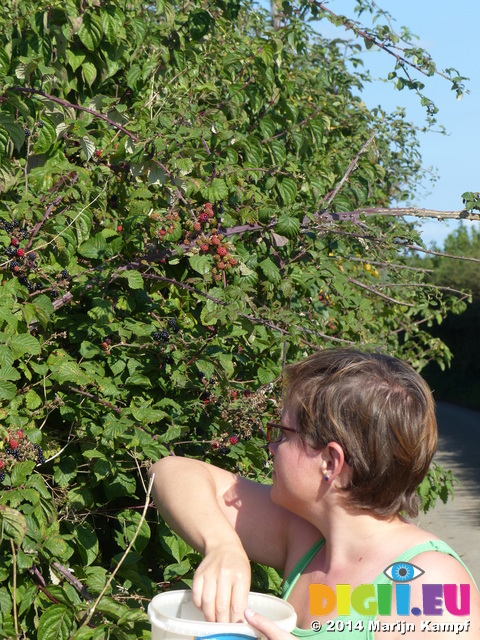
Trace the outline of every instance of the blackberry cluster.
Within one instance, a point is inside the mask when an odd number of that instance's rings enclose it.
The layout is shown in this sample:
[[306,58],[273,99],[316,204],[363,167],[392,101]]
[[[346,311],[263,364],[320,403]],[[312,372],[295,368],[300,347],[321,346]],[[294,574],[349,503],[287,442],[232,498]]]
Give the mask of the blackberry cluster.
[[64,279],[68,279],[70,275],[68,271],[69,270],[63,269],[60,274],[61,278]]
[[168,342],[169,338],[170,338],[170,334],[169,332],[165,330],[161,330],[160,332],[157,331],[153,332],[152,337],[154,340],[159,341]]
[[36,455],[36,459],[37,465],[45,464],[46,460],[44,456],[42,448],[37,444],[33,444],[33,448],[35,451]]
[[172,330],[174,333],[178,333],[180,331],[180,327],[179,327],[175,318],[170,318],[168,321],[168,325]]
[[0,449],[0,483],[4,480],[6,476],[5,471],[11,471],[17,462],[22,462],[28,460],[34,460],[37,466],[46,463],[42,448],[37,444],[32,443],[24,433],[22,429],[9,429],[5,441],[6,445],[4,449]]

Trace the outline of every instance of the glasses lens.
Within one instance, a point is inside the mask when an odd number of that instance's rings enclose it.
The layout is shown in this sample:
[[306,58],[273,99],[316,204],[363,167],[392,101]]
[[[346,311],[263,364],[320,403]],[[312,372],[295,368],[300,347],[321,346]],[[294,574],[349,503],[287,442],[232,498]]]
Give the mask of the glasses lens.
[[282,429],[279,427],[275,426],[272,424],[268,424],[267,427],[267,437],[268,441],[274,443],[279,441],[282,437]]

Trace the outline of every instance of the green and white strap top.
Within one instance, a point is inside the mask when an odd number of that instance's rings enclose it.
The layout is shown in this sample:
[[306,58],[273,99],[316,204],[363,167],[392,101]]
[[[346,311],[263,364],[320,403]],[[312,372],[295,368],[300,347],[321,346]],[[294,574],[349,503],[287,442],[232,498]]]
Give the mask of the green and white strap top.
[[[329,625],[324,624],[320,630],[296,628],[292,631],[293,635],[304,640],[321,637],[328,633],[327,638],[332,638],[330,631],[338,629],[341,625],[341,631],[338,635],[344,640],[375,640],[371,622],[376,620],[376,616],[366,616],[358,614],[352,607],[350,615],[338,615]],[[424,552],[435,551],[452,556],[458,560],[465,568],[475,583],[471,573],[456,552],[441,540],[431,540],[424,543],[418,544],[397,556],[394,562],[409,562],[416,556]],[[311,561],[324,545],[326,541],[324,537],[316,543],[297,563],[283,584],[282,599],[287,600],[294,586],[301,575]],[[373,584],[388,584],[392,582],[383,572],[374,580]]]

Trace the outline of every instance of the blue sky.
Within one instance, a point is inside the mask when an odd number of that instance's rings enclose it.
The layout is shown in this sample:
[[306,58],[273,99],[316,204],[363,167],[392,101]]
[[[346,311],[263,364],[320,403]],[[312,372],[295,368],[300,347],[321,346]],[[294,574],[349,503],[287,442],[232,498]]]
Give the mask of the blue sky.
[[[418,207],[445,211],[462,209],[461,194],[466,191],[480,191],[480,172],[478,168],[478,150],[480,145],[480,67],[478,60],[478,26],[480,22],[480,0],[457,0],[453,3],[449,0],[376,0],[377,5],[389,12],[396,21],[394,26],[399,28],[404,25],[419,37],[419,42],[431,55],[439,69],[454,68],[469,79],[465,87],[471,92],[458,101],[448,82],[441,78],[422,78],[425,82],[424,93],[434,101],[439,109],[437,116],[438,122],[444,126],[448,135],[432,133],[419,135],[423,166],[435,168],[438,178],[434,185],[427,184],[413,204]],[[382,81],[365,87],[362,98],[370,108],[379,104],[392,111],[397,105],[407,108],[407,118],[419,126],[424,126],[424,109],[413,92],[406,90],[400,92]],[[454,222],[442,222],[432,219],[421,224],[423,238],[428,247],[434,242],[441,248],[445,237],[460,223]],[[394,59],[387,54],[372,49],[364,55],[365,67],[370,69],[373,77],[384,76],[394,67]],[[353,16],[354,0],[329,0],[326,4],[333,12]],[[316,30],[326,36],[349,37],[342,28],[336,29],[325,21],[320,21]],[[466,221],[465,225],[479,224]]]

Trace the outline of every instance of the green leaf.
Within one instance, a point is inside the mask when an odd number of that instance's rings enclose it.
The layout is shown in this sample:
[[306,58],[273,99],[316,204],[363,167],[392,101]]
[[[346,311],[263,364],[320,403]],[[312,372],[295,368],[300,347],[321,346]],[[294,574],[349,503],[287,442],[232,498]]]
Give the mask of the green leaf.
[[299,234],[300,230],[300,221],[296,218],[283,214],[279,218],[277,223],[275,227],[275,231],[279,234],[288,238],[295,238]]
[[29,334],[20,334],[14,336],[8,341],[8,345],[14,353],[15,358],[21,357],[27,353],[31,355],[39,355],[41,352],[41,346],[36,338]]
[[91,158],[95,152],[95,144],[93,140],[89,137],[88,136],[84,136],[80,141],[81,146],[84,153],[87,161],[91,159]]
[[17,393],[16,385],[11,382],[0,380],[0,400],[7,400],[9,401],[14,399]]
[[202,275],[205,275],[211,272],[211,259],[208,255],[194,254],[189,257],[190,266],[194,270]]
[[53,123],[49,118],[45,117],[43,120],[43,124],[38,138],[34,145],[34,152],[37,154],[47,153],[55,142],[57,137],[56,127]]
[[31,461],[17,462],[14,466],[11,475],[12,486],[17,487],[25,483],[28,477],[36,465],[35,461]]
[[291,178],[284,177],[284,178],[277,180],[277,188],[282,199],[285,205],[289,205],[294,204],[297,192],[296,182]]
[[270,258],[266,258],[266,259],[262,261],[259,265],[266,277],[269,281],[275,284],[279,284],[281,280],[280,272],[277,266]]
[[41,615],[38,630],[38,640],[68,640],[74,630],[74,616],[73,612],[67,605],[61,604],[55,604],[51,606]]
[[22,513],[15,509],[0,504],[0,515],[1,529],[3,533],[14,541],[17,546],[20,546],[27,532],[27,527],[25,519]]
[[85,46],[85,47],[91,51],[95,51],[98,47],[103,37],[103,28],[101,19],[97,16],[88,12],[84,12],[82,23],[77,35]]
[[89,62],[84,62],[81,67],[82,71],[82,75],[86,83],[91,87],[95,81],[97,77],[97,69],[93,63]]
[[224,180],[220,178],[216,178],[212,180],[211,184],[202,188],[201,192],[205,199],[213,203],[226,199],[228,197],[229,191],[227,186]]
[[129,288],[134,289],[144,289],[144,283],[143,278],[140,272],[133,270],[129,270],[127,271],[123,271],[120,277],[127,279]]

